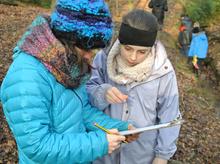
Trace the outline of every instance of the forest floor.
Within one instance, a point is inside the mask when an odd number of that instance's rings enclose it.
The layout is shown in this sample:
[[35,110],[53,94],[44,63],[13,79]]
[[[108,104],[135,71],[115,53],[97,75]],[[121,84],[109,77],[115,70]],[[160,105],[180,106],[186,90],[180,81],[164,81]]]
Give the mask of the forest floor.
[[[218,104],[219,93],[216,88],[215,84],[209,80],[207,74],[201,79],[195,76],[187,63],[187,59],[183,56],[180,55],[176,45],[176,41],[178,30],[178,26],[179,16],[181,12],[181,5],[173,1],[169,3],[169,11],[166,16],[164,28],[159,34],[159,38],[164,44],[176,71],[180,95],[180,109],[185,121],[181,129],[180,137],[178,143],[178,148],[175,155],[169,163],[174,164],[216,164],[220,163],[220,129],[219,108],[220,104]],[[9,66],[12,61],[12,51],[17,41],[23,33],[28,25],[30,24],[37,14],[44,12],[49,13],[49,10],[36,7],[28,7],[0,5],[0,83],[5,75]],[[17,163],[17,156],[16,145],[5,120],[2,109],[0,104],[0,164],[2,163],[6,164]],[[125,5],[128,5],[125,0],[121,0],[119,7],[121,11],[126,11],[136,5],[125,7]],[[122,14],[114,17],[117,27]],[[147,7],[143,6],[148,11]]]

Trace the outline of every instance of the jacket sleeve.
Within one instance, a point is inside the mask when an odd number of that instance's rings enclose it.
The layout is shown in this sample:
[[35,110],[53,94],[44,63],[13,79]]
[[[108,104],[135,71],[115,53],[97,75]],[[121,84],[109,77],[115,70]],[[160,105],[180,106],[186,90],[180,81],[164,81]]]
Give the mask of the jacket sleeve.
[[178,42],[181,46],[185,45],[183,43],[183,32],[180,31],[178,35]]
[[94,123],[97,123],[102,126],[108,129],[116,128],[120,131],[129,129],[128,128],[128,123],[123,121],[111,118],[107,115],[101,111],[99,110],[95,107],[91,106],[90,102],[89,104],[87,93],[85,87],[83,86],[81,90],[81,93],[83,93],[83,104],[84,108],[83,109],[83,113],[84,123],[87,129],[87,130],[91,131],[92,130],[97,130],[97,129],[94,125]]
[[105,100],[105,95],[107,90],[112,87],[110,84],[106,83],[107,74],[106,67],[106,59],[107,57],[103,51],[100,51],[96,56],[94,59],[93,64],[94,69],[92,70],[92,74],[90,79],[87,83],[86,86],[89,97],[89,99],[92,105],[97,107],[98,109],[103,110],[107,107],[108,107],[109,103]]
[[[157,107],[158,119],[159,123],[165,123],[171,121],[175,119],[180,115],[179,106],[179,98],[177,84],[176,77],[174,72],[171,72],[161,78],[161,80],[159,90],[158,104]],[[174,127],[166,128],[158,130],[158,132],[157,145],[155,149],[156,157],[157,157],[168,160],[173,156],[177,148],[176,147],[176,142],[179,135],[180,126],[176,126]]]
[[[18,147],[26,157],[37,163],[80,163],[92,161],[99,157],[107,154],[108,143],[106,139],[106,134],[101,131],[97,131],[77,133],[67,133],[59,134],[53,131],[51,122],[52,122],[50,115],[51,107],[52,92],[46,78],[42,76],[42,70],[37,70],[35,65],[28,65],[28,67],[14,70],[15,71],[9,71],[5,80],[4,80],[1,93],[3,106],[5,115],[11,129],[16,140]],[[90,110],[88,114],[93,113]]]
[[1,84],[0,86],[0,104],[1,102]]

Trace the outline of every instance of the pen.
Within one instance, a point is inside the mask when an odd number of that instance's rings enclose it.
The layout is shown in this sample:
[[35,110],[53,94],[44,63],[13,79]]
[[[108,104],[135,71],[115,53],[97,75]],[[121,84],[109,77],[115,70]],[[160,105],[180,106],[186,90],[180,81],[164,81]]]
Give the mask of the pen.
[[[100,129],[109,134],[112,134],[109,130],[103,127],[96,123],[94,123],[95,126]],[[124,143],[129,143],[126,141],[121,141]]]

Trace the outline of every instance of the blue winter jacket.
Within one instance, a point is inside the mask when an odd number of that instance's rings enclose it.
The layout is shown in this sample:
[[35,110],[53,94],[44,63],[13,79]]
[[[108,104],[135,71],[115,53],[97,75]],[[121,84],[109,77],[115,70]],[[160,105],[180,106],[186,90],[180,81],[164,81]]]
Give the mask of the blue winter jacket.
[[188,56],[190,57],[197,56],[197,57],[202,59],[206,58],[208,50],[208,40],[206,35],[205,32],[201,32],[197,34],[193,33],[189,51]]
[[5,116],[11,130],[15,138],[17,144],[19,159],[19,163],[24,164],[65,164],[88,163],[108,153],[108,144],[105,133],[94,127],[93,123],[96,122],[107,128],[117,128],[120,130],[126,130],[128,125],[127,123],[111,119],[106,115],[90,105],[88,101],[84,86],[82,86],[77,89],[66,89],[64,86],[57,82],[53,75],[46,69],[44,65],[35,58],[23,52],[15,47],[14,60],[1,86],[1,99]]

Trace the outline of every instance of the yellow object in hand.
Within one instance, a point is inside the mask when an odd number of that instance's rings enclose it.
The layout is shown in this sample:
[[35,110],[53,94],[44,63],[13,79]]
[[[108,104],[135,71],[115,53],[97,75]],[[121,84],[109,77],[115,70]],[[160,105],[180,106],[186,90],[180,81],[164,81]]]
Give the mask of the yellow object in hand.
[[192,61],[193,65],[197,64],[198,58],[197,60],[197,56],[193,56],[193,60]]
[[[109,130],[103,127],[96,123],[94,123],[95,126],[100,129],[109,134],[112,134]],[[129,143],[126,141],[121,141],[124,143]]]
[[199,69],[199,67],[197,63],[198,61],[196,54],[194,57],[193,55],[193,59],[192,62],[195,68],[198,69]]

